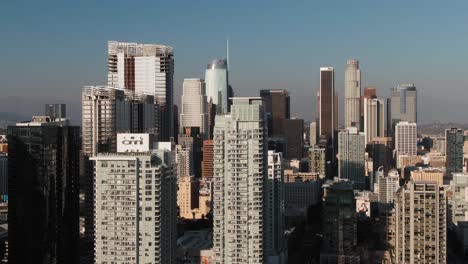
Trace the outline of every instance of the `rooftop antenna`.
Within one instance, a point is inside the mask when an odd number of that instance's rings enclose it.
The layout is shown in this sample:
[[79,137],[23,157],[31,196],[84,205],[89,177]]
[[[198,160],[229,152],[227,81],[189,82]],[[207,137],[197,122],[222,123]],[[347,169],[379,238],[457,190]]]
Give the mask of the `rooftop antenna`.
[[229,38],[227,38],[227,59],[226,57],[227,63],[227,68],[229,71]]

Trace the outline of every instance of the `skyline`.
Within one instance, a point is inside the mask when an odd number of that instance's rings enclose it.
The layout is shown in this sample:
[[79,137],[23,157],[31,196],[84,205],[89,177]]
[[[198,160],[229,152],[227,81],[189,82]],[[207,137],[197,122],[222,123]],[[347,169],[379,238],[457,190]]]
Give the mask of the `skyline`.
[[[340,123],[343,123],[344,97],[344,71],[347,59],[358,58],[362,72],[362,87],[376,85],[378,98],[388,98],[390,88],[402,83],[414,83],[418,89],[419,105],[419,124],[450,121],[468,123],[468,119],[464,116],[464,88],[468,87],[468,78],[463,78],[466,70],[468,35],[464,27],[468,22],[464,12],[468,4],[456,0],[449,6],[436,2],[412,3],[374,3],[370,1],[359,3],[267,3],[211,3],[207,1],[200,3],[166,3],[161,6],[151,3],[146,9],[116,0],[113,14],[106,13],[106,3],[63,3],[51,1],[45,3],[29,3],[27,10],[17,3],[7,2],[0,4],[0,31],[7,41],[1,42],[0,47],[4,52],[4,63],[0,64],[1,91],[0,112],[12,112],[27,116],[42,111],[44,103],[66,103],[74,123],[79,124],[81,92],[84,85],[106,85],[107,41],[112,40],[160,44],[174,47],[175,69],[174,102],[180,106],[183,78],[204,78],[205,67],[211,60],[226,57],[225,40],[230,39],[230,80],[236,96],[258,96],[261,89],[285,89],[290,92],[292,115],[312,122],[315,118],[315,97],[319,84],[319,68],[329,66],[335,68],[336,88],[339,95]],[[449,104],[454,110],[447,110]]]

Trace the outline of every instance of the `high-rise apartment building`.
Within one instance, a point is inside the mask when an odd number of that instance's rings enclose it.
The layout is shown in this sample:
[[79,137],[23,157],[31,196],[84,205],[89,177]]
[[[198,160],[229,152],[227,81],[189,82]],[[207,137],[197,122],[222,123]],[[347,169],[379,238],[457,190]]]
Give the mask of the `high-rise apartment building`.
[[184,79],[183,86],[183,94],[181,98],[180,129],[182,131],[187,127],[198,127],[200,130],[201,136],[206,139],[209,138],[209,119],[207,105],[207,101],[205,93],[205,82],[201,79]]
[[395,88],[391,88],[391,96],[388,101],[387,110],[387,130],[391,132],[387,134],[392,134],[394,127],[398,122],[402,121],[406,121],[412,123],[417,123],[417,92],[416,87],[412,84],[401,84]]
[[397,171],[395,170],[390,170],[386,176],[383,172],[380,176],[379,174],[377,181],[377,185],[378,201],[383,204],[393,204],[396,196],[396,192],[397,192],[400,186],[399,185],[399,175]]
[[303,158],[304,148],[304,123],[303,119],[287,119],[283,121],[284,126],[288,128],[284,132],[284,146],[283,153],[285,159],[296,159],[300,160]]
[[172,147],[170,142],[159,142],[153,150],[153,144],[147,134],[122,134],[119,143],[120,147],[118,153],[101,153],[93,158],[95,165],[95,186],[96,194],[94,210],[95,234],[95,263],[113,263],[117,264],[138,263],[175,263],[176,258],[177,190],[176,184],[177,180],[174,173]]
[[194,176],[193,159],[192,151],[187,147],[182,146],[184,145],[177,145],[176,148],[176,156],[175,154],[176,159],[177,169],[176,174],[178,177],[185,176]]
[[318,108],[319,130],[319,137],[325,137],[333,142],[334,135],[334,131],[338,128],[338,117],[337,96],[335,92],[334,71],[333,67],[320,67],[320,88],[318,94]]
[[446,145],[445,149],[446,157],[446,169],[448,176],[455,172],[463,172],[463,159],[464,155],[463,150],[465,138],[463,129],[454,128],[445,130],[445,141]]
[[377,99],[369,99],[365,98],[364,101],[364,131],[366,139],[366,144],[372,142],[375,137],[385,137],[384,123],[385,125],[384,104],[383,100]]
[[213,240],[214,262],[218,264],[253,263],[264,263],[266,234],[265,229],[265,218],[264,207],[266,203],[265,198],[265,184],[267,176],[268,157],[265,139],[266,135],[265,121],[261,98],[233,98],[233,103],[230,114],[216,116],[216,122],[214,134],[214,192],[213,197],[214,215]]
[[284,124],[285,120],[290,118],[290,96],[288,91],[283,89],[278,90],[260,90],[260,97],[263,99],[264,109],[268,116],[268,136],[275,138],[283,138],[286,132],[286,125]]
[[327,166],[326,153],[326,149],[322,147],[316,146],[309,148],[309,162],[310,160],[309,168],[310,172],[314,173],[318,173],[320,178],[322,179],[326,178]]
[[214,152],[214,144],[213,140],[204,140],[203,143],[203,148],[202,169],[202,179],[211,181],[213,177],[213,172]]
[[177,200],[177,204],[179,209],[179,217],[187,219],[191,219],[195,218],[195,209],[199,207],[199,203],[198,182],[193,176],[178,176]]
[[395,206],[395,225],[396,229],[395,236],[395,243],[394,247],[395,263],[437,263],[442,264],[447,263],[447,227],[446,223],[447,213],[447,202],[446,191],[435,182],[416,182],[410,181],[397,192]]
[[404,121],[400,121],[402,122],[397,123],[395,127],[395,146],[396,158],[397,168],[401,168],[400,156],[407,155],[413,156],[417,155],[417,124]]
[[284,189],[283,161],[281,153],[269,150],[268,153],[268,175],[265,190],[265,204],[266,202],[264,220],[265,218],[265,235],[264,246],[265,254],[267,257],[267,263],[286,263],[286,247],[284,235],[285,226],[284,217],[285,190]]
[[180,134],[178,138],[178,144],[185,150],[189,151],[190,155],[190,174],[198,178],[201,176],[202,156],[203,140],[200,136],[199,129],[198,127],[192,127],[190,128],[185,128],[184,133]]
[[359,61],[356,59],[351,59],[347,61],[345,73],[345,107],[344,111],[345,123],[345,127],[356,127],[360,129],[361,89],[361,72],[359,68]]
[[357,240],[356,209],[355,211],[356,203],[354,197],[353,188],[352,184],[348,180],[344,180],[335,178],[335,180],[327,180],[323,185],[323,212],[322,217],[323,235],[321,259],[321,263],[359,263],[359,256],[356,252]]
[[315,146],[317,143],[317,123],[315,122],[311,122],[309,128],[309,146]]
[[464,222],[468,221],[468,173],[464,172],[465,173],[453,173],[452,176],[451,186],[453,191],[453,195],[451,201],[451,222],[455,225],[459,225],[460,222]]
[[350,180],[355,188],[360,189],[364,189],[366,185],[365,174],[365,138],[364,133],[358,131],[358,128],[354,127],[350,127],[338,133],[338,154],[339,174],[339,178]]
[[205,74],[206,90],[207,102],[212,102],[212,104],[216,105],[216,112],[221,114],[228,113],[229,109],[229,98],[228,91],[229,93],[228,71],[228,63],[227,59],[216,59],[207,65],[207,68]]
[[162,45],[108,41],[108,86],[127,89],[139,93],[143,93],[153,95],[158,109],[159,117],[157,126],[161,129],[158,131],[160,140],[164,141],[168,141],[173,134],[173,91],[174,60],[173,47]]
[[52,120],[66,118],[66,105],[64,104],[46,104],[45,107],[45,112],[44,110],[45,116],[50,116]]
[[371,142],[367,146],[367,150],[373,162],[373,171],[377,171],[381,166],[386,173],[392,168],[394,163],[393,160],[393,141],[392,137],[374,137]]
[[377,90],[375,86],[366,86],[368,87],[364,87],[363,92],[361,98],[361,116],[363,119],[364,111],[364,99],[373,99],[377,98]]
[[36,116],[29,122],[18,123],[14,126],[8,127],[8,140],[9,144],[8,157],[9,176],[8,181],[8,192],[9,196],[8,213],[8,263],[23,264],[49,263],[54,264],[78,263],[79,221],[79,168],[80,138],[79,127],[69,126],[66,120],[52,123],[50,118],[45,116]]

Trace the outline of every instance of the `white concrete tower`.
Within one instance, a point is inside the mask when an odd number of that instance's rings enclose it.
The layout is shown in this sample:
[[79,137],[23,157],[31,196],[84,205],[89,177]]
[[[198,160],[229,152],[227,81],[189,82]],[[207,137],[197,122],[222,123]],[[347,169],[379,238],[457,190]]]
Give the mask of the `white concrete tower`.
[[355,127],[360,128],[360,122],[361,84],[361,72],[359,68],[359,61],[356,59],[351,59],[347,61],[345,73],[345,107],[344,111],[345,123],[345,127]]
[[183,131],[185,127],[199,127],[203,138],[207,139],[209,135],[208,124],[208,114],[206,94],[205,86],[205,82],[201,79],[184,79],[183,88],[183,94],[181,98],[180,130]]

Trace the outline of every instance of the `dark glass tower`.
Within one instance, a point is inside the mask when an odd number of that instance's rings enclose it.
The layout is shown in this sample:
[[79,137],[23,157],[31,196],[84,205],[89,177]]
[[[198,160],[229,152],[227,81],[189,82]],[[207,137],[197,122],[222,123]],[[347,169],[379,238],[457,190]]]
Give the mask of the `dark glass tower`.
[[8,128],[9,156],[9,177],[8,181],[9,201],[9,215],[8,219],[9,231],[9,263],[16,264],[40,264],[78,263],[79,217],[79,154],[80,148],[79,127],[70,126],[65,122],[52,122],[46,117],[34,117],[31,122],[17,124]]
[[445,133],[446,141],[446,169],[447,175],[451,176],[452,173],[457,172],[463,172],[463,149],[465,137],[462,129],[454,128],[450,129],[446,129]]
[[285,90],[261,90],[260,95],[263,101],[264,111],[268,113],[268,137],[283,138],[284,136],[284,120],[289,119],[290,117],[290,99],[289,92]]

